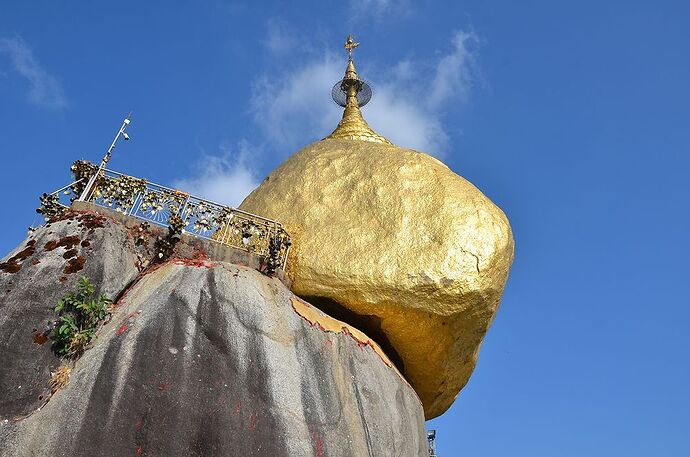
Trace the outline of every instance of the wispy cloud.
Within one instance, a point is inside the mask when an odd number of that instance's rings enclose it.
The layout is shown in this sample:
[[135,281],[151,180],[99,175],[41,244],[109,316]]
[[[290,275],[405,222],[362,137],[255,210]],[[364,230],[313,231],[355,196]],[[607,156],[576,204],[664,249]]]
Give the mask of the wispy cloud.
[[400,3],[393,0],[350,0],[350,4],[352,9],[365,11],[373,9],[378,10],[384,10],[390,8],[394,3]]
[[282,55],[286,54],[297,44],[290,26],[286,22],[274,18],[267,21],[266,28],[267,32],[263,43],[267,51],[271,53],[271,54]]
[[394,12],[399,13],[402,8],[408,6],[408,0],[349,0],[349,6],[348,10],[351,16],[356,18],[369,17],[377,18],[385,13],[389,15]]
[[476,60],[475,48],[478,43],[478,36],[472,32],[459,31],[454,34],[451,40],[452,46],[451,51],[440,59],[437,65],[428,100],[428,104],[431,109],[442,107],[447,100],[465,102],[477,76],[478,67]]
[[341,114],[328,98],[332,85],[342,78],[342,59],[337,59],[327,53],[321,57],[300,66],[281,77],[276,74],[266,74],[257,79],[253,84],[250,108],[256,122],[261,127],[266,139],[276,149],[286,149],[290,150],[324,136],[336,125]]
[[[328,135],[336,126],[343,111],[329,100],[331,87],[342,78],[345,64],[342,54],[323,49],[319,54],[312,51],[317,47],[312,43],[305,43],[311,50],[302,62],[291,61],[288,69],[281,65],[267,68],[266,72],[253,82],[249,109],[263,137],[250,143],[242,140],[234,150],[222,147],[220,155],[205,155],[198,163],[192,177],[176,181],[176,186],[194,194],[222,203],[236,206],[259,184],[258,171],[250,164],[262,162],[256,158],[276,155],[281,159],[299,148]],[[443,157],[448,151],[449,136],[442,122],[443,115],[449,106],[466,101],[477,79],[476,46],[478,39],[474,33],[460,31],[452,34],[446,50],[430,61],[404,60],[391,67],[362,76],[374,82],[375,96],[363,110],[368,123],[379,133],[389,138],[396,144]],[[269,36],[264,43],[267,51],[281,53],[283,45],[291,40],[283,25],[269,25]]]
[[45,70],[36,59],[30,47],[19,37],[5,38],[0,39],[0,54],[4,54],[8,56],[12,64],[14,70],[28,81],[30,87],[27,97],[29,102],[38,106],[54,109],[61,109],[67,106],[67,101],[65,97],[61,86],[58,81]]
[[383,20],[390,21],[391,19],[412,14],[415,9],[411,0],[349,0],[347,9],[351,25],[360,24],[364,21],[371,21],[375,22]]
[[[375,130],[400,145],[442,156],[447,152],[448,134],[442,123],[442,115],[449,106],[466,101],[477,77],[476,46],[478,39],[473,32],[458,31],[451,36],[449,49],[432,62],[425,61],[403,60],[390,69],[363,76],[373,82],[375,95],[371,102],[363,109],[366,119]],[[293,151],[296,147],[324,137],[334,128],[341,114],[327,98],[333,84],[341,78],[344,70],[344,63],[341,56],[325,51],[322,55],[295,67],[290,72],[278,71],[274,74],[265,74],[254,83],[250,105],[255,120],[276,150]]]
[[226,147],[221,147],[221,155],[202,155],[196,165],[196,169],[191,177],[175,181],[174,186],[192,194],[219,203],[235,207],[239,205],[242,201],[259,183],[256,171],[251,165],[251,157],[257,154],[256,150],[247,142],[242,140],[234,151]]

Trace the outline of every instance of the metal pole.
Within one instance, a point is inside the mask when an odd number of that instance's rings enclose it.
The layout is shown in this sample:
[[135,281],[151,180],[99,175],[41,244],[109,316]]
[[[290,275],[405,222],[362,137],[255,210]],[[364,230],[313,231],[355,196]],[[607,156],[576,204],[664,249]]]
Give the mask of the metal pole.
[[96,173],[90,178],[84,190],[78,200],[79,201],[86,201],[98,176],[102,173],[111,157],[113,151],[115,147],[116,143],[120,136],[124,134],[126,128],[130,123],[131,112],[124,120],[123,123],[107,151],[106,155],[103,158]]

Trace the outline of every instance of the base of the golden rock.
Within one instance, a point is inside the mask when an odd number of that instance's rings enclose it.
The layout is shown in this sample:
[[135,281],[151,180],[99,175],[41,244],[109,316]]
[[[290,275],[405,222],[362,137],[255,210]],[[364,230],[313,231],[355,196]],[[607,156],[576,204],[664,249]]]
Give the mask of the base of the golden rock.
[[[267,276],[244,264],[247,259],[229,251],[225,260],[203,252],[214,243],[197,244],[185,237],[178,242],[173,256],[161,263],[153,247],[158,229],[152,225],[143,231],[93,212],[72,211],[35,231],[0,262],[0,362],[0,457],[61,456],[318,456],[428,456],[423,409],[415,393],[366,335],[326,315],[293,295],[277,278]],[[56,319],[54,304],[74,289],[82,276],[89,277],[97,296],[103,294],[113,299],[107,319],[79,359],[62,360],[52,351],[47,327]],[[55,372],[64,373],[60,383],[53,383]]]
[[294,292],[325,309],[328,313],[361,329],[378,342],[416,390],[423,403],[427,419],[440,415],[449,407],[468,380],[475,366],[480,345],[498,307],[513,257],[513,239],[509,223],[502,211],[469,182],[429,155],[385,144],[343,139],[326,139],[303,148],[276,169],[241,205],[241,209],[281,221],[292,236],[293,244],[288,263],[288,272]]

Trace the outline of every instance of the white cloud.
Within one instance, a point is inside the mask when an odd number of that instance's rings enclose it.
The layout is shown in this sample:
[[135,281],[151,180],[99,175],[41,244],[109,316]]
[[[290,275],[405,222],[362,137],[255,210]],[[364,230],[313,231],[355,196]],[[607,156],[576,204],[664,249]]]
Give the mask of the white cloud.
[[379,9],[386,9],[390,7],[394,2],[391,0],[350,0],[350,4],[351,4],[353,8],[370,9],[370,8]]
[[447,99],[457,98],[461,101],[465,101],[475,79],[477,70],[476,61],[476,56],[470,48],[478,43],[478,37],[472,32],[465,32],[461,31],[455,33],[452,39],[453,51],[441,58],[437,65],[428,100],[428,105],[432,108],[443,105]]
[[399,7],[408,2],[404,0],[349,0],[349,13],[355,18],[361,18],[374,15],[377,18],[381,17],[384,13],[390,13],[394,6],[397,7],[393,10],[399,11]]
[[196,171],[192,177],[178,180],[174,182],[174,186],[191,194],[222,204],[237,207],[250,192],[258,186],[259,182],[256,171],[250,164],[250,158],[257,153],[246,141],[241,141],[235,153],[226,148],[222,148],[222,155],[203,155],[196,164]]
[[[461,31],[453,34],[450,51],[442,55],[434,62],[403,60],[386,73],[360,75],[373,82],[375,93],[373,99],[363,110],[367,122],[379,133],[399,145],[442,156],[447,152],[448,135],[442,123],[442,115],[447,107],[466,100],[476,78],[476,52],[471,48],[478,40],[475,34]],[[254,83],[251,107],[256,123],[263,128],[267,139],[275,149],[289,152],[328,135],[336,125],[342,113],[329,99],[331,87],[343,76],[346,60],[339,56],[327,52],[297,67],[291,71],[275,70],[275,74],[263,76]]]
[[378,133],[388,138],[397,145],[425,152],[439,157],[444,155],[447,147],[448,136],[444,129],[437,113],[429,111],[416,95],[412,97],[408,86],[402,87],[393,82],[385,82],[379,85],[375,93],[375,98],[363,110],[364,116],[371,127]]
[[[343,111],[330,100],[330,92],[333,85],[343,77],[346,62],[341,52],[336,54],[326,51],[316,55],[312,53],[301,62],[290,61],[287,70],[278,64],[253,82],[250,110],[263,136],[262,148],[253,147],[246,141],[241,141],[234,153],[224,147],[220,156],[206,155],[198,162],[196,171],[191,178],[179,180],[174,185],[193,194],[236,207],[259,183],[258,172],[249,164],[262,162],[256,158],[276,153],[283,158],[301,147],[327,136],[335,128]],[[460,31],[453,34],[448,52],[441,53],[434,61],[402,60],[388,70],[360,75],[372,81],[375,89],[374,99],[362,110],[372,128],[398,145],[426,152],[442,158],[447,152],[449,137],[442,121],[443,114],[449,105],[465,102],[476,79],[476,52],[472,49],[478,40],[475,34]],[[264,43],[269,52],[279,52],[284,41],[279,36],[282,25],[273,31],[277,34]]]
[[342,78],[343,66],[343,59],[336,59],[328,53],[320,58],[305,64],[290,73],[270,76],[265,75],[255,81],[252,88],[252,97],[250,103],[250,108],[258,125],[262,128],[267,140],[279,149],[293,149],[326,136],[337,124],[341,113],[330,100],[329,96],[332,86]]
[[375,23],[384,21],[389,22],[402,17],[414,15],[417,8],[412,0],[349,0],[347,9],[348,21],[353,30],[361,28],[362,23]]
[[30,103],[40,106],[55,109],[59,109],[64,108],[67,104],[62,88],[57,80],[46,71],[35,58],[32,51],[24,41],[18,37],[13,38],[4,38],[0,39],[0,53],[8,55],[13,65],[14,70],[26,79],[30,83],[30,88],[28,94],[28,99]]
[[296,45],[296,41],[290,27],[284,22],[277,19],[270,19],[267,23],[267,32],[266,37],[263,43],[265,47],[270,53],[278,55],[285,55]]

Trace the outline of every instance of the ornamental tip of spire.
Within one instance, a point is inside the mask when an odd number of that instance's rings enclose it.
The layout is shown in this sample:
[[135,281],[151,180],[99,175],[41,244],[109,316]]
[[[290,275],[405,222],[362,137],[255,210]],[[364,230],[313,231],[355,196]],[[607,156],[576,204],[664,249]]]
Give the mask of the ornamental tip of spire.
[[354,41],[352,35],[353,34],[349,34],[347,38],[346,42],[344,46],[345,48],[348,52],[349,61],[352,61],[352,51],[359,46],[359,43],[355,42]]
[[389,140],[375,133],[368,125],[362,116],[360,108],[370,101],[372,93],[371,87],[365,82],[360,79],[355,68],[352,56],[352,51],[359,46],[350,33],[344,46],[348,53],[348,62],[345,73],[344,78],[335,85],[332,91],[333,100],[345,109],[341,120],[336,129],[325,139],[349,139],[392,144]]
[[[342,83],[346,81],[352,81],[352,84],[356,86],[361,86],[361,84],[355,84],[354,81],[360,81],[356,70],[354,64],[352,55],[352,51],[359,46],[359,42],[354,42],[352,35],[350,34],[347,38],[346,42],[344,46],[348,53],[348,62],[343,80],[340,82]],[[348,90],[343,86],[343,93]],[[363,88],[358,87],[358,93]],[[364,105],[360,103],[361,107]]]

